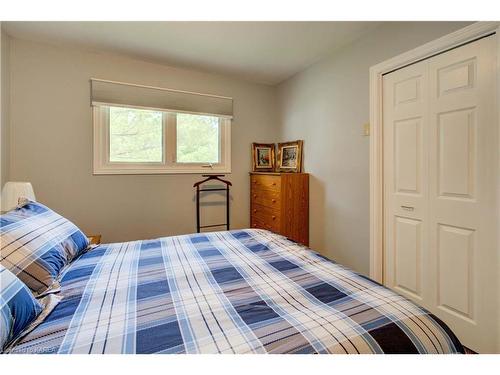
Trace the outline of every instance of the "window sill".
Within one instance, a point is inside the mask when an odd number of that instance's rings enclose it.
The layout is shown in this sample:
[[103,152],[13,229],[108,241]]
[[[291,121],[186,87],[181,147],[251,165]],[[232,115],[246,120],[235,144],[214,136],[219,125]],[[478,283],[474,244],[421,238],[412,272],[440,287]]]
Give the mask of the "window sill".
[[157,175],[166,174],[164,175],[173,174],[211,174],[218,173],[231,174],[231,168],[219,169],[214,168],[194,169],[187,169],[157,170],[152,169],[150,170],[146,170],[142,169],[138,170],[130,169],[118,169],[115,168],[107,170],[94,170],[92,175]]

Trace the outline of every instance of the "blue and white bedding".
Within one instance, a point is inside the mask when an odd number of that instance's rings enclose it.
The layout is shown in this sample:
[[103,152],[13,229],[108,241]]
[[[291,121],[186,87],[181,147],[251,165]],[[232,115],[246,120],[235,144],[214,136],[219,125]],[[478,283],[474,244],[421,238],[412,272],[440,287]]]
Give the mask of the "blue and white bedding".
[[14,209],[0,216],[0,263],[25,283],[35,294],[40,295],[44,293],[53,286],[62,269],[85,250],[89,244],[87,237],[71,222],[42,204],[22,198],[21,203]]
[[13,274],[0,264],[0,284],[1,288],[0,301],[0,351],[12,340],[19,336],[24,329],[41,313],[43,307],[33,296],[29,289]]
[[282,237],[263,230],[238,230],[161,238],[152,240],[102,245],[86,253],[71,264],[61,277],[61,301],[47,318],[12,349],[11,353],[462,353],[464,348],[446,325],[428,312],[388,289]]
[[38,300],[35,299],[28,287],[18,278],[7,269],[0,264],[0,352],[2,352],[15,343],[18,339],[32,330],[48,315],[57,304],[59,300],[58,296],[50,295]]

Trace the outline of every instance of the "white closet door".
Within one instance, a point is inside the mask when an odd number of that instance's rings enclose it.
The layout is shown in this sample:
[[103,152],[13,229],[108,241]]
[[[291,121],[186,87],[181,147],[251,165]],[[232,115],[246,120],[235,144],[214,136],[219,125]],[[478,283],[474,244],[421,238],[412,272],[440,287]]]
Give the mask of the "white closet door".
[[429,60],[430,146],[430,195],[429,218],[430,239],[429,248],[433,255],[429,265],[434,273],[435,287],[433,291],[433,312],[450,325],[467,346],[480,352],[496,352],[497,328],[500,315],[497,308],[497,264],[496,219],[496,188],[498,172],[497,161],[498,140],[496,110],[495,37],[488,37],[435,57]]
[[384,128],[385,213],[385,263],[384,276],[385,284],[400,293],[414,300],[421,305],[427,307],[430,300],[429,269],[425,265],[429,263],[428,244],[428,144],[425,140],[429,137],[427,125],[429,121],[427,92],[428,85],[427,62],[421,62],[384,76],[384,94],[383,98]]
[[496,190],[498,174],[498,140],[496,110],[496,37],[492,36],[474,42],[384,76],[384,98],[385,258],[384,278],[386,285],[424,306],[447,323],[466,346],[479,352],[495,352],[499,351],[498,332],[500,314],[498,308],[498,250],[496,237],[498,229]]

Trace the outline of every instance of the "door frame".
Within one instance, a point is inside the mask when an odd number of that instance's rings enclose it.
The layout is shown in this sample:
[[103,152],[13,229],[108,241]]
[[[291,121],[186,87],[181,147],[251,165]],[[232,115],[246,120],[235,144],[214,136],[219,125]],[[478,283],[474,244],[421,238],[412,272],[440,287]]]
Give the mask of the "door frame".
[[[383,284],[384,280],[383,270],[384,260],[384,205],[383,152],[382,81],[383,75],[389,72],[417,62],[492,33],[497,33],[497,72],[500,72],[500,22],[477,22],[385,61],[370,68],[370,125],[371,129],[370,146],[370,277],[374,280]],[[497,122],[500,138],[500,74],[497,73],[497,98]],[[500,199],[497,199],[498,218],[500,216]],[[497,181],[500,188],[500,171],[497,171],[499,177]],[[500,243],[500,234],[498,234],[497,244]]]

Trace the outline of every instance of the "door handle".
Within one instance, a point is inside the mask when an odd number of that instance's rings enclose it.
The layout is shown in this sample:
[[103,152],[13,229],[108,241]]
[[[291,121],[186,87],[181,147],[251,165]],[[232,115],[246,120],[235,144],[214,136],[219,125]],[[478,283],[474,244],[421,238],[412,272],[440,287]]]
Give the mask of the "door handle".
[[414,207],[410,206],[408,206],[402,205],[401,208],[408,211],[414,211]]

